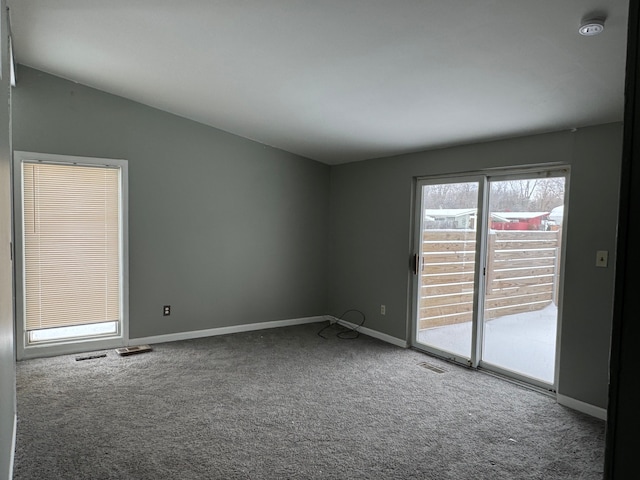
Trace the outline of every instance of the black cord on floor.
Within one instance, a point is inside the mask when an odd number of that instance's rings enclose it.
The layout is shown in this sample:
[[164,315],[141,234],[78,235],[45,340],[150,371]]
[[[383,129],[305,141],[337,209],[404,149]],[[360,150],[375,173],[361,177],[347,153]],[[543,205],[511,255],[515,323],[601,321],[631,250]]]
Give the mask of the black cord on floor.
[[[358,329],[363,326],[366,320],[366,316],[362,311],[354,309],[349,309],[339,316],[337,320],[344,320],[345,315],[351,313],[355,313],[359,314],[362,318],[361,322],[353,328],[342,325],[336,322],[335,324],[339,326],[342,329],[336,333],[336,337],[342,339],[346,339],[351,340],[355,339],[359,337],[360,333]],[[317,332],[317,335],[324,339],[328,338],[321,334],[327,329],[333,325],[330,320],[330,322]]]

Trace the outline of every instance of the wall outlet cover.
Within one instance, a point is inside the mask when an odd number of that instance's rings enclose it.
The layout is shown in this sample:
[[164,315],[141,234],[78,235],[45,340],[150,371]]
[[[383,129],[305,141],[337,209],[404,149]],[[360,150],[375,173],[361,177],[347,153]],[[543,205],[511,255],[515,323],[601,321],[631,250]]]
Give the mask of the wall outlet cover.
[[596,258],[596,267],[600,267],[603,268],[608,266],[608,251],[597,251]]

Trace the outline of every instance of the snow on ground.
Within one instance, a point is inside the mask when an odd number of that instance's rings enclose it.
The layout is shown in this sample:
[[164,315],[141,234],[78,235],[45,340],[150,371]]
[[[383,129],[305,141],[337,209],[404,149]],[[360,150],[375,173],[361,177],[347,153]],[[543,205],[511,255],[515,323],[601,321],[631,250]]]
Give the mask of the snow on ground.
[[[487,321],[485,325],[482,360],[487,363],[552,384],[554,380],[557,321],[557,307],[552,304],[543,309],[531,312],[505,316]],[[468,357],[470,356],[471,342],[471,322],[422,330],[418,335],[419,342],[442,350]]]

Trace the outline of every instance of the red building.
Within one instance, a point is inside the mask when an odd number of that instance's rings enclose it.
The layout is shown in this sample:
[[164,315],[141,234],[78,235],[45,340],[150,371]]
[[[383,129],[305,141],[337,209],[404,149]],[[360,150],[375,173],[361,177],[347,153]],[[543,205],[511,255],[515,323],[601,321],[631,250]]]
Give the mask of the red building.
[[491,228],[495,230],[546,230],[549,212],[491,212]]

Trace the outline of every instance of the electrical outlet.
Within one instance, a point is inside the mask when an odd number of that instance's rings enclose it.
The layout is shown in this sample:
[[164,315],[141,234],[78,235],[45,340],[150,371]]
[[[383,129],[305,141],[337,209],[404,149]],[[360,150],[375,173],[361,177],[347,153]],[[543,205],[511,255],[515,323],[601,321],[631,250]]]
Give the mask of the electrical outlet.
[[169,305],[165,305],[163,308],[163,316],[169,316],[171,313],[171,306]]
[[381,305],[380,308],[380,314],[382,315],[386,315],[386,307],[385,305]]

